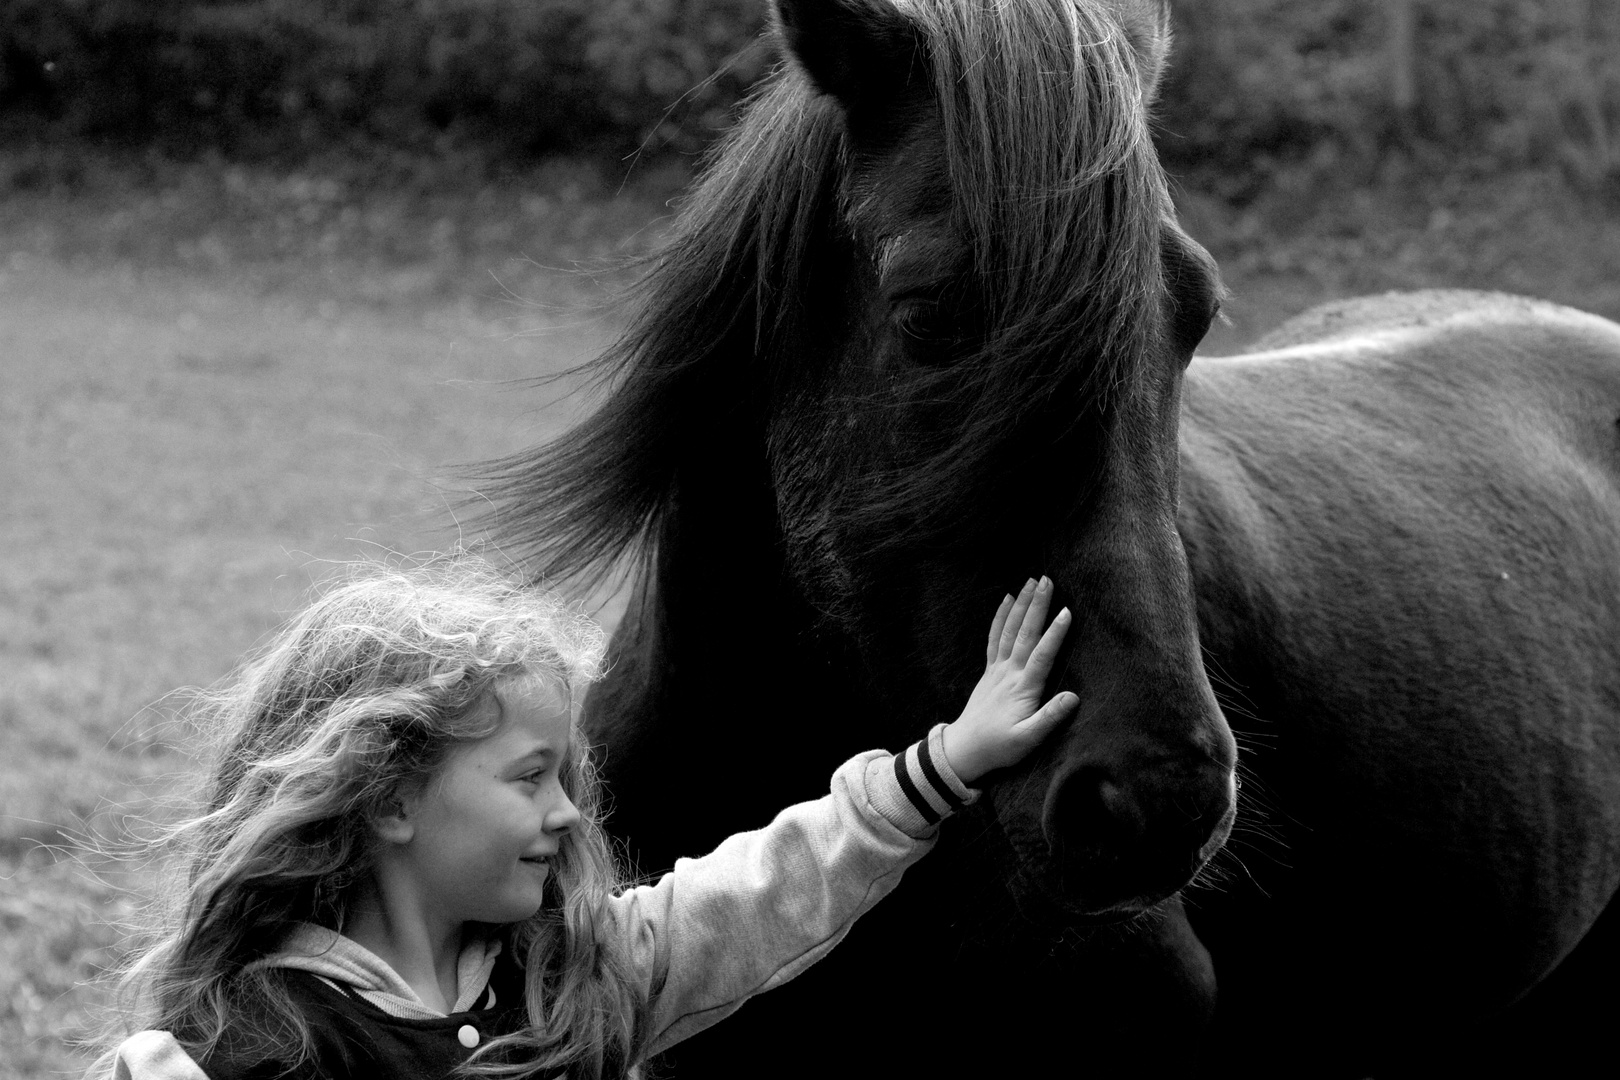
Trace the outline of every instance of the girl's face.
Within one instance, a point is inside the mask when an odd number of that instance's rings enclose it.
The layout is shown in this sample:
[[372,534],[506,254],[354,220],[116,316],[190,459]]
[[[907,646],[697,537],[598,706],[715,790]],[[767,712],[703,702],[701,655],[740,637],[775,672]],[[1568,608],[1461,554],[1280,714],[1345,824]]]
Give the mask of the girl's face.
[[465,922],[510,923],[531,917],[542,907],[544,885],[564,834],[578,825],[581,816],[559,782],[560,766],[570,750],[570,717],[568,696],[535,677],[519,677],[504,681],[476,708],[499,716],[497,729],[485,738],[455,747],[409,805],[410,838],[398,852],[413,879],[424,916],[442,925],[455,926]]

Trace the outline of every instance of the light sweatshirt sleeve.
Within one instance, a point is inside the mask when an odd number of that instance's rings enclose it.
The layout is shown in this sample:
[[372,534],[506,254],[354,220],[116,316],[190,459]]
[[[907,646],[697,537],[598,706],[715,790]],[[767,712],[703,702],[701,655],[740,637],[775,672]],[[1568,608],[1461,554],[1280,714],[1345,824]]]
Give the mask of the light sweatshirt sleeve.
[[856,919],[896,886],[904,870],[933,847],[939,821],[979,797],[952,772],[943,752],[942,724],[898,756],[874,750],[856,756],[836,770],[828,796],[785,809],[765,828],[732,836],[704,858],[679,860],[656,884],[628,890],[609,901],[610,932],[622,935],[634,970],[651,998],[649,1054],[656,1054],[732,1013],[749,997],[781,985],[814,964],[840,941]]
[[145,1030],[129,1036],[118,1046],[114,1063],[113,1080],[209,1080],[205,1074],[169,1031]]

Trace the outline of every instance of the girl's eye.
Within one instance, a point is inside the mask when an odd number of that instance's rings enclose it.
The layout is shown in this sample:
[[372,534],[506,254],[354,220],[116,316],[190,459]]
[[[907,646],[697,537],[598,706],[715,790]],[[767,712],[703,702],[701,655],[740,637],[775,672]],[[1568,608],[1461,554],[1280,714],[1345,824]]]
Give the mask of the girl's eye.
[[518,777],[518,781],[538,784],[544,776],[547,770],[544,768],[539,768],[530,771]]

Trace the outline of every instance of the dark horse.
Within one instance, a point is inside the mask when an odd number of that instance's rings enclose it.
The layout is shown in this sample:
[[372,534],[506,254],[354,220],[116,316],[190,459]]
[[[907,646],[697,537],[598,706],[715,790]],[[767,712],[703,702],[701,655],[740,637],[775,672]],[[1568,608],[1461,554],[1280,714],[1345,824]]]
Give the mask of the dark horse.
[[613,643],[614,670],[585,704],[615,798],[613,824],[650,871],[819,792],[842,757],[873,745],[898,747],[959,709],[977,673],[981,637],[1002,593],[1048,571],[1077,617],[1054,685],[1080,694],[1081,715],[1028,763],[1005,775],[826,962],[675,1052],[683,1076],[1367,1075],[1490,1075],[1525,1057],[1605,1045],[1616,1003],[1612,901],[1620,863],[1620,326],[1546,303],[1476,293],[1424,293],[1351,302],[1305,314],[1246,357],[1192,359],[1222,293],[1211,259],[1176,223],[1146,117],[1167,45],[1165,4],[1123,0],[779,0],[775,27],[785,58],[709,165],[643,282],[639,310],[600,370],[613,381],[603,407],[562,440],[492,467],[504,537],[553,578],[634,567],[637,586]]

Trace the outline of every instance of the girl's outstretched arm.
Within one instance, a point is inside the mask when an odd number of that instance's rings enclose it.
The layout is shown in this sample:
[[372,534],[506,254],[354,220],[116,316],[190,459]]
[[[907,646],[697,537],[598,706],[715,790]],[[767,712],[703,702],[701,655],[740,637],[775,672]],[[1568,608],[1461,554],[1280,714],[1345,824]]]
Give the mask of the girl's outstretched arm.
[[702,859],[683,859],[655,885],[628,890],[610,902],[610,916],[652,998],[648,1051],[655,1054],[725,1017],[751,996],[787,982],[835,947],[856,919],[896,886],[903,871],[933,846],[940,820],[979,797],[966,781],[1020,760],[1054,729],[1076,704],[1072,693],[1041,706],[1043,688],[1069,623],[1065,612],[1042,634],[1052,588],[1044,579],[1003,602],[991,630],[985,671],[958,721],[935,726],[926,737],[896,756],[877,750],[857,755],[837,770],[828,796],[787,808],[763,829],[734,835]]

